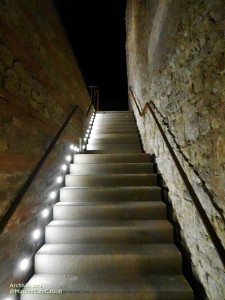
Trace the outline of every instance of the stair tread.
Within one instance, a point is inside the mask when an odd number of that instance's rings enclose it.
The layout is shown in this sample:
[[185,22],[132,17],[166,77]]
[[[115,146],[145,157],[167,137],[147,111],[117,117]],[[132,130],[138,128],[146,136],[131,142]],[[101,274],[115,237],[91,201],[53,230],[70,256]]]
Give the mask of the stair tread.
[[[91,206],[110,207],[118,207],[116,208],[123,207],[128,207],[127,201],[117,201],[116,203],[103,201],[98,201],[95,200],[91,201],[86,201],[69,202],[63,201],[65,202],[58,202],[53,206]],[[136,207],[134,208],[143,207],[151,207],[149,208],[158,207],[165,207],[165,205],[163,202],[159,201],[150,202],[144,201],[130,201],[129,203],[129,207]]]
[[139,174],[122,174],[112,173],[110,174],[103,174],[105,175],[99,174],[93,174],[95,175],[90,174],[82,175],[84,174],[78,175],[80,174],[67,174],[64,176],[72,177],[77,178],[75,177],[82,178],[97,178],[102,179],[109,178],[117,178],[115,177],[122,178],[136,178],[136,177],[140,178],[144,177],[151,178],[157,177],[157,174],[137,173]]
[[94,187],[62,187],[60,190],[60,201],[67,201],[65,202],[74,201],[91,201],[95,200],[110,201],[117,201],[122,199],[128,201],[154,201],[161,200],[161,191],[160,187],[156,186],[135,186],[129,185],[131,186],[117,186],[111,187],[107,186],[101,187],[96,186]]
[[170,256],[174,257],[175,256],[180,256],[180,252],[175,246],[174,244],[168,243],[165,244],[161,243],[154,244],[146,243],[105,243],[107,244],[100,243],[94,244],[96,243],[83,243],[81,244],[46,244],[41,247],[36,254],[36,256],[41,255],[102,255],[106,256],[111,255],[128,255],[137,256],[135,255],[142,256],[157,257],[157,256],[169,258]]
[[[114,191],[118,190],[125,191],[133,191],[150,190],[155,190],[160,191],[161,189],[160,187],[156,186],[123,186],[119,186],[117,187],[89,187],[88,186],[88,190],[97,190],[102,189],[106,191],[114,190]],[[87,189],[86,187],[62,187],[61,190],[68,190],[70,189],[75,191],[76,190],[80,189],[84,190]]]
[[146,201],[130,201],[129,204],[124,201],[109,201],[108,199],[104,201],[102,200],[95,200],[91,199],[90,201],[86,201],[64,202],[60,202],[54,205],[53,212],[54,220],[119,220],[164,220],[166,217],[166,206],[164,202],[158,201],[154,201],[150,202]]
[[[87,162],[88,163],[72,163],[69,165],[74,165],[79,166],[77,165],[85,166],[83,165],[91,166],[106,167],[110,167],[121,166],[119,167],[128,166],[134,167],[137,166],[151,166],[154,164],[151,162],[145,162],[141,163],[133,162],[128,162],[122,163],[118,162],[112,162],[104,163],[106,162],[100,163],[96,162],[91,163]],[[144,174],[146,174],[145,172]]]
[[101,175],[89,174],[83,175],[67,174],[65,177],[65,186],[70,187],[76,186],[79,187],[87,187],[96,186],[100,187],[111,186],[115,187],[120,186],[157,186],[157,175],[155,174],[107,174]]
[[[166,275],[158,274],[149,275],[141,274],[121,275],[117,274],[113,275],[89,274],[71,274],[35,274],[29,281],[27,285],[30,286],[42,286],[43,289],[56,289],[63,288],[64,292],[103,292],[127,292],[129,293],[138,292],[142,293],[147,292],[159,293],[161,291],[188,291],[192,296],[192,290],[183,276],[175,274],[171,275],[171,274]],[[114,299],[120,299],[119,297]],[[155,297],[150,299],[156,299]]]
[[172,226],[169,222],[168,220],[53,220],[46,226],[49,227],[93,227],[91,228],[98,227],[106,227],[104,228],[114,227],[125,228],[123,227],[130,228],[147,228],[156,230],[160,228],[169,228]]
[[106,134],[104,133],[100,134],[102,133],[97,134],[93,133],[92,136],[92,138],[113,138],[111,139],[115,138],[130,137],[134,138],[139,137],[137,133],[110,133]]
[[94,161],[99,163],[103,161],[108,163],[110,161],[114,163],[119,163],[122,161],[123,163],[128,162],[133,162],[133,160],[136,160],[136,163],[146,162],[151,162],[151,156],[150,154],[142,153],[116,153],[96,154],[91,154],[86,153],[82,154],[74,154],[74,161],[75,163],[79,161],[80,159],[82,162],[83,163],[89,163],[90,160]]
[[139,141],[139,137],[126,137],[122,136],[124,137],[107,138],[103,137],[97,138],[89,138],[88,141],[88,145],[97,145],[114,144],[125,144],[123,143],[135,145],[137,144],[140,145]]

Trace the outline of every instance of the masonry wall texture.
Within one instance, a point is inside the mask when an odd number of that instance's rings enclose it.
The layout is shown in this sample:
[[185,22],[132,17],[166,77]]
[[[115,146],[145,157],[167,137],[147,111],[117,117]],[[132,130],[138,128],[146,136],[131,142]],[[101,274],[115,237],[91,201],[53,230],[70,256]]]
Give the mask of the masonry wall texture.
[[[225,247],[225,116],[225,2],[221,0],[182,0],[128,0],[126,16],[127,36],[126,46],[127,50],[128,75],[129,85],[133,87],[140,106],[143,108],[145,103],[152,100],[156,107],[156,114],[163,126],[167,136],[206,212],[218,235]],[[134,109],[145,151],[155,154],[159,169],[169,189],[169,197],[173,207],[175,220],[180,224],[183,243],[186,248],[191,260],[193,271],[204,287],[209,299],[222,300],[225,294],[224,290],[225,276],[224,269],[205,229],[187,190],[178,172],[149,111],[140,119],[134,102],[130,94],[130,106]]]
[[71,120],[38,175],[35,181],[26,194],[0,237],[0,292],[1,296],[7,290],[10,282],[23,280],[26,274],[18,270],[18,260],[26,256],[31,257],[39,245],[31,240],[31,233],[33,229],[44,225],[40,213],[43,208],[51,204],[49,198],[50,191],[56,187],[55,176],[60,174],[59,170],[65,155],[69,153],[69,146],[71,142],[77,144],[84,131],[87,120],[85,116],[90,103],[88,93],[74,56],[68,42],[52,0],[1,0],[0,5],[0,187],[0,219],[7,211],[25,182],[75,105],[79,105]]

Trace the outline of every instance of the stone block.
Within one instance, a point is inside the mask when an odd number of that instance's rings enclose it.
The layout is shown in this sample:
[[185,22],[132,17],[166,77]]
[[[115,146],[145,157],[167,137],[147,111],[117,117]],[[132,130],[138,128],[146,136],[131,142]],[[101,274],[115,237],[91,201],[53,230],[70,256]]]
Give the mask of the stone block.
[[220,163],[224,164],[225,162],[225,140],[224,136],[220,136],[217,138],[216,145],[216,157]]
[[12,67],[13,63],[13,56],[12,54],[6,46],[2,44],[0,44],[0,58],[8,67]]
[[6,65],[1,59],[0,62],[0,77],[1,79],[4,75],[5,76]]
[[8,142],[7,137],[0,137],[0,152],[6,152],[8,149]]
[[39,102],[41,102],[40,96],[39,93],[38,93],[34,90],[32,90],[32,97],[34,100],[35,101],[38,103]]
[[9,93],[13,95],[17,98],[19,94],[19,90],[9,78],[6,78],[4,83],[4,87]]
[[32,77],[29,73],[25,68],[23,63],[19,62],[15,62],[13,68],[15,72],[18,76],[22,82],[26,82],[23,84],[27,84],[31,85],[32,83]]
[[21,85],[21,93],[27,98],[31,96],[31,88],[29,84],[25,82],[22,82]]
[[6,78],[8,78],[18,89],[20,86],[20,81],[18,75],[16,74],[14,70],[10,69],[8,69],[5,74]]

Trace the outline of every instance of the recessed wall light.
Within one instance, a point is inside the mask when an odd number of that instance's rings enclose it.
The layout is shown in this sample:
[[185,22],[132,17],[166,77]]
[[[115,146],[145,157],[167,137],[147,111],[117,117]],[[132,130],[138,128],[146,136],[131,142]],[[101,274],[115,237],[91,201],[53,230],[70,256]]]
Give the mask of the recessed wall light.
[[63,182],[63,177],[62,176],[58,176],[56,179],[56,182],[60,184]]
[[61,168],[64,172],[65,171],[67,170],[67,167],[64,163]]
[[49,209],[45,208],[42,213],[42,216],[45,218],[49,216]]
[[53,199],[55,199],[57,195],[56,191],[52,191],[50,194],[50,198]]
[[41,234],[41,230],[40,229],[36,229],[36,231],[35,229],[32,235],[34,240],[36,240],[40,238]]
[[27,258],[25,258],[21,260],[20,265],[20,269],[23,271],[27,269],[29,265],[29,259]]
[[72,159],[72,156],[68,155],[67,154],[66,159],[69,163]]

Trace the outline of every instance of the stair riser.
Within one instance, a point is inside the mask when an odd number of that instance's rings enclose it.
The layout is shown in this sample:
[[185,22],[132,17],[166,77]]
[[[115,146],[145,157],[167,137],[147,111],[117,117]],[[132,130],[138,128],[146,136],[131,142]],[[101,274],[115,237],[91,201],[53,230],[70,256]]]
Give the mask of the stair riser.
[[123,143],[131,144],[135,144],[139,143],[139,138],[127,137],[128,138],[123,137],[121,138],[104,138],[100,139],[94,138],[90,138],[88,139],[88,143],[89,145],[94,144],[102,145],[107,144],[125,144]]
[[133,112],[131,111],[99,111],[97,112],[96,112],[95,116],[121,116],[125,115],[123,116],[133,115]]
[[101,115],[96,115],[94,119],[97,120],[122,120],[120,121],[129,120],[133,120],[131,121],[135,120],[134,115],[132,114],[128,115],[115,115],[105,116],[103,115],[99,116]]
[[90,145],[88,144],[87,146],[87,150],[103,150],[107,153],[121,153],[119,152],[128,153],[142,153],[142,149],[140,144],[107,144],[99,145],[94,144]]
[[115,117],[113,118],[103,118],[95,117],[94,122],[99,123],[105,123],[103,124],[108,123],[133,123],[137,124],[136,123],[133,117],[116,118]]
[[104,122],[104,124],[99,122],[97,123],[94,122],[92,126],[92,129],[95,130],[104,129],[104,130],[108,129],[115,130],[113,129],[117,130],[122,128],[125,129],[135,129],[137,130],[136,124],[134,123],[118,123],[120,122],[116,123],[117,122],[113,123],[109,123],[105,124]]
[[157,256],[145,255],[140,255],[136,254],[132,255],[127,254],[119,255],[121,254],[113,255],[73,255],[59,254],[61,255],[54,254],[50,255],[46,254],[36,254],[35,259],[35,273],[46,273],[46,266],[48,266],[48,274],[65,274],[63,273],[72,274],[113,274],[115,273],[120,274],[143,273],[147,274],[158,273],[164,273],[164,274],[181,272],[181,258],[176,254],[168,256],[157,254]]
[[[84,292],[80,291],[69,293],[63,294],[63,299],[61,294],[54,294],[54,300],[104,300],[144,300],[182,300],[195,300],[191,291],[164,291],[156,290],[151,292],[145,291],[147,292],[120,292],[116,291],[102,292]],[[21,296],[21,300],[52,300],[52,294],[48,295],[49,294],[41,294],[37,295],[25,294]]]
[[118,164],[120,163],[110,164],[81,164],[75,163],[77,164],[71,164],[70,167],[70,173],[76,175],[85,175],[90,174],[88,175],[103,174],[101,175],[106,174],[104,175],[111,174],[143,174],[143,173],[147,174],[152,173],[154,172],[154,168],[153,164],[149,163],[150,164]]
[[127,174],[129,175],[120,174],[122,175],[113,175],[115,176],[107,175],[103,176],[91,175],[66,175],[65,180],[65,186],[68,187],[103,187],[124,186],[153,186],[157,185],[157,175],[153,174],[146,175],[138,174],[133,175]]
[[163,205],[158,205],[154,207],[145,206],[141,207],[135,207],[123,206],[125,207],[108,206],[108,207],[104,205],[100,206],[57,206],[57,205],[53,207],[53,219],[56,220],[135,220],[158,220],[166,218],[166,207]]
[[110,117],[110,119],[115,118],[134,118],[134,117],[133,113],[129,113],[113,114],[98,114],[98,112],[95,116],[95,118],[105,118],[109,119]]
[[46,228],[45,243],[63,243],[67,244],[74,243],[119,243],[122,241],[125,243],[172,243],[173,239],[172,228],[171,226],[165,226],[165,228],[154,229],[148,228],[123,228],[114,227],[108,228],[82,227],[78,228],[74,227],[56,227],[50,226]]
[[74,157],[74,163],[84,163],[82,164],[89,163],[100,163],[98,164],[105,163],[122,163],[147,163],[151,162],[151,156],[148,154],[143,153],[139,154],[100,154],[102,155],[97,154],[91,155],[93,154],[75,154]]
[[98,139],[112,139],[117,138],[121,139],[128,138],[134,138],[139,139],[139,137],[138,133],[131,133],[125,134],[127,133],[121,133],[113,134],[115,133],[109,134],[98,134],[92,133],[91,136],[91,138]]
[[93,125],[92,126],[93,128],[98,127],[104,128],[113,127],[117,128],[121,127],[128,128],[137,128],[137,127],[135,122],[115,122],[117,121],[113,122],[99,121],[94,121]]
[[120,188],[92,188],[88,189],[82,188],[84,189],[74,188],[62,188],[60,191],[60,201],[72,202],[81,201],[122,201],[161,201],[161,189],[156,187],[152,188],[148,187],[144,187],[142,188],[126,188],[128,189]]
[[94,129],[93,127],[91,133],[94,134],[138,134],[138,132],[137,128],[110,128],[108,129],[100,127],[95,127]]
[[[117,273],[108,276],[95,274],[94,278],[90,275],[67,275],[65,278],[63,274],[53,275],[36,275],[29,281],[28,286],[42,286],[43,290],[48,289],[53,289],[57,290],[59,286],[63,286],[65,294],[63,294],[63,299],[70,300],[140,300],[193,300],[193,294],[185,279],[180,275],[163,275],[157,274],[140,277],[134,274],[118,276]],[[53,295],[41,294],[34,295],[28,294],[23,294],[21,299],[32,300],[40,300],[38,299],[52,300]],[[54,294],[54,300],[62,300],[62,295]],[[48,298],[42,298],[42,295],[46,296]],[[150,284],[146,284],[147,281]]]

